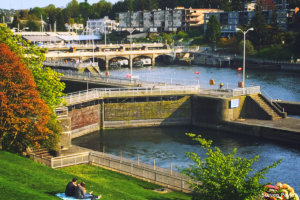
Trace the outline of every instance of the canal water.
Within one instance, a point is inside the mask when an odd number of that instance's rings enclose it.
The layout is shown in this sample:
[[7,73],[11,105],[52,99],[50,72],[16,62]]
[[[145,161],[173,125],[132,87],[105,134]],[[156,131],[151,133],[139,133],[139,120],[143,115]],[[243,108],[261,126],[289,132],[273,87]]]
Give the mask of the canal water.
[[[185,156],[185,152],[195,152],[204,157],[204,153],[199,145],[193,142],[184,134],[189,132],[201,134],[206,138],[214,141],[213,144],[219,147],[226,152],[230,151],[234,148],[238,148],[238,156],[250,158],[256,155],[260,155],[259,162],[255,163],[254,168],[256,170],[271,164],[276,161],[283,158],[283,162],[267,174],[265,182],[286,182],[295,188],[296,192],[300,193],[300,147],[288,145],[246,136],[242,136],[224,132],[218,132],[194,127],[184,126],[174,127],[140,128],[116,130],[106,130],[102,133],[96,132],[73,140],[73,144],[101,151],[104,144],[106,152],[116,155],[120,155],[121,150],[124,157],[136,160],[139,154],[141,162],[152,164],[154,158],[156,161],[156,165],[165,168],[170,168],[171,162],[173,166],[186,167],[193,163]],[[191,85],[199,85],[203,88],[217,88],[220,83],[224,83],[225,87],[232,88],[237,86],[238,82],[242,80],[242,73],[232,68],[223,68],[196,66],[181,66],[171,65],[167,66],[160,65],[153,67],[134,68],[132,74],[139,77],[142,80],[153,80],[162,82],[183,83]],[[300,102],[300,74],[296,73],[276,71],[262,71],[250,69],[246,71],[246,86],[260,86],[263,93],[269,98]],[[127,68],[120,68],[122,69],[111,70],[109,75],[125,78],[131,71]],[[209,79],[215,79],[216,86],[209,86]]]
[[252,166],[256,171],[280,159],[284,160],[275,168],[271,169],[262,182],[271,182],[275,183],[279,181],[287,183],[294,187],[296,192],[300,193],[300,149],[295,146],[290,146],[286,144],[277,143],[248,136],[243,136],[224,132],[220,132],[193,127],[183,126],[178,127],[135,128],[131,129],[106,130],[102,133],[96,132],[72,140],[73,144],[92,149],[98,151],[102,151],[104,144],[105,148],[105,152],[118,156],[122,150],[122,156],[137,161],[139,155],[141,162],[153,164],[154,158],[157,166],[169,169],[171,164],[180,168],[186,167],[194,163],[186,157],[185,152],[195,152],[202,157],[206,155],[200,145],[192,141],[185,133],[192,133],[201,134],[207,139],[213,140],[213,144],[226,152],[232,151],[233,148],[238,148],[237,156],[249,158],[259,155],[260,157],[259,161]]
[[[232,68],[228,68],[208,67],[193,65],[189,66],[169,65],[163,66],[162,64],[154,67],[150,67],[134,68],[132,72],[133,76],[138,76],[140,80],[152,80],[171,83],[183,83],[187,85],[196,85],[200,84],[200,88],[218,88],[220,83],[224,83],[224,87],[232,88],[236,88],[239,81],[242,81],[242,73]],[[291,101],[300,101],[300,73],[265,70],[267,71],[246,69],[245,84],[247,86],[260,86],[262,93],[270,99],[277,99]],[[121,68],[119,69],[111,70],[109,75],[125,78],[131,71],[127,68]],[[217,85],[211,86],[209,85],[209,80],[214,79]]]

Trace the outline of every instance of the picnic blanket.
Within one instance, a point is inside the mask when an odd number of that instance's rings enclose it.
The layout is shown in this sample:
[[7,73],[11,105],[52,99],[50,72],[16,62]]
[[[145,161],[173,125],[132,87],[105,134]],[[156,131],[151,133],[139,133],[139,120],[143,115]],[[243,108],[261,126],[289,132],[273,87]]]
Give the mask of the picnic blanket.
[[[57,193],[56,196],[63,200],[78,200],[80,199],[76,199],[75,197],[70,197],[65,195],[65,193]],[[94,198],[97,199],[99,198]]]
[[66,200],[78,200],[74,197],[69,197],[64,194],[66,193],[59,193],[55,195],[61,199]]

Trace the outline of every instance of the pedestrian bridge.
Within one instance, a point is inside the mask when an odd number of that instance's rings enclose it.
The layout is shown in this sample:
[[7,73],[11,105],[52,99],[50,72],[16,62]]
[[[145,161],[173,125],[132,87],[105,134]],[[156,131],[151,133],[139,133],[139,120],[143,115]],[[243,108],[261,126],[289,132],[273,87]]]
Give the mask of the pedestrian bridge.
[[128,88],[106,88],[104,89],[100,88],[96,88],[77,92],[71,93],[64,97],[63,97],[68,106],[79,104],[92,101],[101,99],[118,98],[148,97],[169,96],[182,96],[198,94],[217,97],[232,97],[244,95],[255,94],[260,93],[260,87],[258,86],[246,88],[228,89],[201,89],[200,86],[162,86],[157,88],[142,87]]

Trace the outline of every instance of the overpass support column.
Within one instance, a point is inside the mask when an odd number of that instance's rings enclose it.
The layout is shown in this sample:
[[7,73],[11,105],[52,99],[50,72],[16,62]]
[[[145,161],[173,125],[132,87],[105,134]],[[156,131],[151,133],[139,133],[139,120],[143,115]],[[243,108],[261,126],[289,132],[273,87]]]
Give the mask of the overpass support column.
[[132,54],[130,54],[129,59],[129,65],[130,69],[131,81],[132,79],[132,69],[133,65]]
[[109,68],[109,58],[107,57],[105,57],[105,62],[106,74],[108,74]]
[[155,65],[155,55],[153,53],[152,58],[152,62],[151,63],[153,68]]

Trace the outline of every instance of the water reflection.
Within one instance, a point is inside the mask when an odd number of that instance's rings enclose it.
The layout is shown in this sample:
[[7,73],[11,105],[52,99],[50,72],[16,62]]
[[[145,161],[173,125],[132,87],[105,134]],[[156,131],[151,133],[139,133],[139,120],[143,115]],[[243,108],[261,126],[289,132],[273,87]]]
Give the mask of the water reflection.
[[185,156],[185,152],[195,152],[202,156],[205,156],[204,152],[200,146],[184,134],[188,132],[197,133],[201,133],[206,139],[210,139],[214,141],[214,145],[220,147],[223,151],[228,152],[234,148],[238,148],[238,155],[242,157],[251,158],[256,155],[260,155],[260,161],[253,166],[257,169],[264,167],[282,158],[284,159],[282,163],[274,169],[271,169],[266,181],[277,182],[277,181],[286,182],[294,187],[300,193],[300,164],[300,150],[292,146],[283,145],[269,141],[242,135],[237,135],[223,132],[219,132],[186,126],[179,127],[157,128],[144,128],[113,130],[106,130],[100,134],[97,132],[72,140],[74,144],[93,149],[101,152],[104,144],[105,148],[105,152],[116,155],[120,155],[121,150],[124,157],[136,160],[139,154],[141,162],[152,164],[154,158],[156,161],[156,165],[165,168],[170,168],[171,163],[179,167],[187,167],[192,162]]

